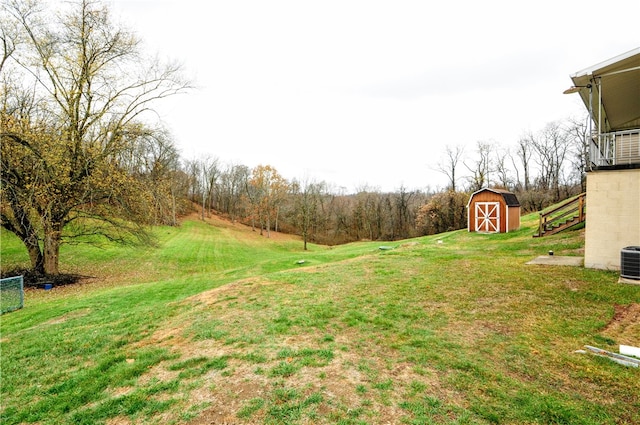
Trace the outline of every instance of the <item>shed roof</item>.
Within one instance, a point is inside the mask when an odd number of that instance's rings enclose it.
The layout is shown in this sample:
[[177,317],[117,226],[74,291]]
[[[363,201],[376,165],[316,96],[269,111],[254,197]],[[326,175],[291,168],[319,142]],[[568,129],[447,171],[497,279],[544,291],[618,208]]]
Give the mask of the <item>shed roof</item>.
[[[575,86],[580,88],[579,93],[587,109],[589,109],[589,85],[593,91],[594,103],[601,95],[604,118],[602,132],[626,130],[640,127],[640,47],[577,72],[570,76]],[[598,116],[596,111],[594,116]]]
[[520,204],[515,194],[506,190],[502,189],[489,188],[485,188],[475,192],[470,196],[469,201],[469,206],[475,194],[477,194],[485,191],[489,191],[500,195],[504,200],[506,205],[510,207],[519,207]]

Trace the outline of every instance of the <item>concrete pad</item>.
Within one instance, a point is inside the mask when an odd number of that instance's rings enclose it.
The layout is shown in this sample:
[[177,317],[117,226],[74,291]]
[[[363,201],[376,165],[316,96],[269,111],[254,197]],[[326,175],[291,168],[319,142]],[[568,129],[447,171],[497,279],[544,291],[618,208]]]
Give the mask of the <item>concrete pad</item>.
[[549,265],[572,266],[583,266],[583,257],[571,256],[542,255],[526,263],[527,264]]
[[640,285],[640,280],[630,279],[622,277],[619,277],[619,281],[617,282],[622,283],[636,285]]

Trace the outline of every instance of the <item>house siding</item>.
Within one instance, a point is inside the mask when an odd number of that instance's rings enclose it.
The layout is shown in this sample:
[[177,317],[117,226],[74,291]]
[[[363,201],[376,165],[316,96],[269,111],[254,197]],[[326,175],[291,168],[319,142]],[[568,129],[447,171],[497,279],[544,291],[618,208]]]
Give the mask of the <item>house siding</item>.
[[635,168],[630,170],[618,170],[596,171],[587,174],[587,224],[585,232],[585,267],[599,269],[620,270],[620,250],[627,246],[640,246],[640,170]]

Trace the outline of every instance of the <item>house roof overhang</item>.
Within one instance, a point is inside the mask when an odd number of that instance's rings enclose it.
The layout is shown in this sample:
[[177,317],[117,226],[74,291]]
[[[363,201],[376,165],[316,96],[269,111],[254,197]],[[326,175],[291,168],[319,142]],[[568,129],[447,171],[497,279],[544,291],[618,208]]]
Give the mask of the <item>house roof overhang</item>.
[[[600,133],[640,128],[640,47],[630,51],[580,71],[570,76],[582,99],[587,109],[592,105],[592,119],[596,122],[601,121]],[[590,104],[590,90],[592,90],[592,99]],[[601,111],[597,109],[600,103]]]

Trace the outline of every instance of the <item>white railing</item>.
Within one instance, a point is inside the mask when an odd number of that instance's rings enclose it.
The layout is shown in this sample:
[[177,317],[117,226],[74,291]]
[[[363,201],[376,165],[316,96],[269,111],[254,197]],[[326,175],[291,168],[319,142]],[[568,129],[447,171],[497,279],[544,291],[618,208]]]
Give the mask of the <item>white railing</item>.
[[595,167],[612,166],[619,166],[635,164],[640,164],[640,129],[634,129],[630,130],[595,135],[592,139],[590,153],[591,162]]

